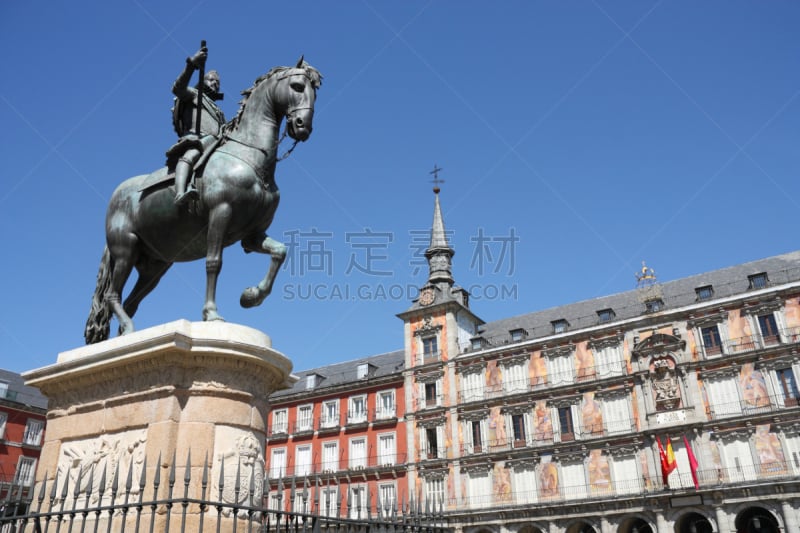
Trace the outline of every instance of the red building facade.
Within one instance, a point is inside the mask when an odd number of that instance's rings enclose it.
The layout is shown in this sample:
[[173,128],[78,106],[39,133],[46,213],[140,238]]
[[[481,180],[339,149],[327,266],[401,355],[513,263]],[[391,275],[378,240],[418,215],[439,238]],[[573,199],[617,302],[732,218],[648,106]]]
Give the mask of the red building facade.
[[37,389],[25,386],[20,375],[0,369],[0,501],[6,498],[12,488],[14,497],[18,494],[26,495],[33,483],[45,430],[47,400]]
[[292,389],[271,395],[272,409],[269,417],[266,462],[269,506],[274,509],[358,518],[390,516],[408,503],[404,497],[408,493],[406,481],[407,441],[404,418],[405,399],[403,385],[404,353],[399,351],[364,359],[331,365],[302,372],[299,380]]

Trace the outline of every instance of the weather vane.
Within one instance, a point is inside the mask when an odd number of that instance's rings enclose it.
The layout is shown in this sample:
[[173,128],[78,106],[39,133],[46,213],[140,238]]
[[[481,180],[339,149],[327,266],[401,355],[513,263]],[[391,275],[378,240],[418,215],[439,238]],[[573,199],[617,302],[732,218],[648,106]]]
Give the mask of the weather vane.
[[434,185],[434,192],[438,194],[440,191],[439,185],[445,181],[438,177],[439,172],[444,169],[438,167],[435,163],[433,170],[428,174],[431,174],[435,177],[431,181]]

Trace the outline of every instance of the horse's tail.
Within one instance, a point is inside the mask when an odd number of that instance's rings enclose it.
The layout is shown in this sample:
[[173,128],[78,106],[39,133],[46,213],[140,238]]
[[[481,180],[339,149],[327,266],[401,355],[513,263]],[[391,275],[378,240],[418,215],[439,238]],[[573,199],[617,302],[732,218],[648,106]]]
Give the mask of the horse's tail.
[[97,284],[95,292],[92,298],[91,309],[86,324],[84,335],[86,344],[91,344],[103,341],[109,338],[110,328],[110,324],[112,313],[106,301],[106,294],[111,284],[111,274],[113,270],[113,259],[106,245],[101,261],[97,278]]

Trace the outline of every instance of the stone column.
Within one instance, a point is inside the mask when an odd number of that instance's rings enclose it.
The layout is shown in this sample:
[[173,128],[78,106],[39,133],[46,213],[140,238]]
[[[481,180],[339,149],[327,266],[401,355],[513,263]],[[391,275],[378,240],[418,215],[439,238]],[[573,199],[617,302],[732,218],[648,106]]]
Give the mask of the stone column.
[[[59,354],[56,364],[25,373],[26,384],[38,387],[49,399],[45,439],[37,472],[36,496],[45,482],[49,495],[55,482],[58,494],[68,495],[53,502],[52,510],[111,503],[116,476],[116,504],[125,498],[128,475],[132,481],[131,501],[138,501],[140,481],[145,479],[143,501],[173,497],[221,499],[226,503],[261,504],[268,397],[273,391],[286,388],[296,381],[290,360],[272,349],[270,337],[252,328],[221,322],[190,323],[184,319]],[[170,517],[166,506],[158,506],[155,519],[159,532],[179,527],[181,520]],[[201,513],[197,505],[189,505],[187,530],[195,530]],[[173,490],[168,486],[171,473],[177,479]],[[208,475],[206,487],[202,487],[204,470]],[[158,475],[161,481],[156,491],[153,482]],[[50,508],[50,498],[45,499],[43,510]]]
[[673,533],[667,521],[664,516],[662,512],[656,512],[656,524],[658,533]]
[[725,533],[731,531],[728,516],[725,510],[721,505],[714,506],[714,507],[718,530],[721,533]]
[[794,507],[789,501],[781,501],[781,507],[785,528],[786,533],[800,533],[800,526],[798,526],[797,510]]

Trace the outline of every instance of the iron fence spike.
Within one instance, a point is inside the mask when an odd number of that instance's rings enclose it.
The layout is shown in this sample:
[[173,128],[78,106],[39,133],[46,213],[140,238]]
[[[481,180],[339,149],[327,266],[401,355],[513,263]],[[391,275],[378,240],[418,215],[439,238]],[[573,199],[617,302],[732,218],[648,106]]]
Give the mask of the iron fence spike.
[[128,472],[126,478],[125,488],[126,492],[126,497],[130,494],[133,484],[133,473],[134,459],[133,455],[131,455]]
[[184,478],[184,482],[186,486],[188,486],[190,482],[191,474],[191,449],[189,449],[187,453],[186,465]]
[[208,451],[206,451],[204,462],[203,474],[201,484],[204,490],[207,486],[208,482],[209,469],[208,468]]
[[174,484],[176,479],[176,450],[173,450],[173,454],[168,481],[171,488]]

